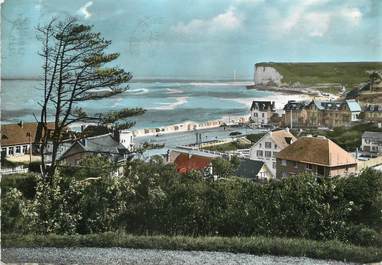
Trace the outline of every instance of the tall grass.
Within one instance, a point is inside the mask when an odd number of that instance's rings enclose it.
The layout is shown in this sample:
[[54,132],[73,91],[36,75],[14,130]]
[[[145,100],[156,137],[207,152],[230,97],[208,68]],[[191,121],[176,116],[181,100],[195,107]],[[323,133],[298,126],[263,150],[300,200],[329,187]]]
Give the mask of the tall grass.
[[178,236],[139,236],[115,232],[107,232],[109,233],[80,235],[57,235],[53,234],[45,235],[27,235],[23,236],[15,235],[2,235],[2,241],[3,247],[118,247],[131,248],[150,249],[208,251],[222,251],[238,253],[246,253],[258,255],[269,255],[284,256],[307,257],[319,259],[331,259],[345,261],[368,263],[382,260],[382,249],[371,247],[361,247],[347,244],[336,241],[318,241],[299,239],[257,237],[200,237]]

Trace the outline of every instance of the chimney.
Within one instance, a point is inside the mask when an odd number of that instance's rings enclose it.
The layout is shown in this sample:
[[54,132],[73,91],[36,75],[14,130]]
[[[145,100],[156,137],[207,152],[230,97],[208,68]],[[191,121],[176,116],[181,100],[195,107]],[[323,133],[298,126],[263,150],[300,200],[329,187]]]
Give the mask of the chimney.
[[287,144],[291,144],[292,142],[292,137],[285,137],[285,142],[286,140]]

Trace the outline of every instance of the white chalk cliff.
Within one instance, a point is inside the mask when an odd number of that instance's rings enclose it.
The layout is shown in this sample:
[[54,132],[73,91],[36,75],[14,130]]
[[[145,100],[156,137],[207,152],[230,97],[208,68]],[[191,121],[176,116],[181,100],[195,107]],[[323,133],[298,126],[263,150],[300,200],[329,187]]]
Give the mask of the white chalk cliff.
[[281,86],[283,77],[275,68],[268,66],[255,66],[255,70],[254,79],[255,85],[276,86]]

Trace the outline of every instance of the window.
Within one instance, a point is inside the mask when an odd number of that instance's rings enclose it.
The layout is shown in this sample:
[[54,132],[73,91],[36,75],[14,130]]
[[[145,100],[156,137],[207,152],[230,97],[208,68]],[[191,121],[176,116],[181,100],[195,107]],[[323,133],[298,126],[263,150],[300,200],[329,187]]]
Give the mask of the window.
[[276,148],[278,147],[276,143],[274,146],[274,149],[278,149]]
[[6,148],[2,148],[2,154],[3,152],[6,156]]
[[273,157],[275,158],[278,152],[273,152]]
[[14,147],[9,147],[8,150],[8,155],[14,155]]
[[270,158],[272,154],[272,152],[270,151],[265,151],[265,157]]
[[298,168],[298,162],[294,161],[294,168]]
[[263,155],[263,151],[261,150],[257,150],[257,155],[258,157],[262,157]]
[[262,146],[262,144],[260,142],[259,145],[260,149]]
[[325,168],[322,166],[317,166],[317,173],[320,175],[324,175],[325,173]]
[[287,165],[287,161],[286,160],[282,160],[282,165],[285,166]]
[[21,152],[21,146],[16,146],[16,154],[20,154]]
[[275,169],[276,167],[276,163],[274,161],[272,164],[272,168]]
[[309,170],[313,170],[313,165],[311,164],[306,164],[306,169]]
[[254,113],[254,117],[258,117],[258,113]]
[[22,151],[24,154],[28,152],[28,146],[26,145],[24,145],[22,149]]
[[271,142],[265,142],[265,148],[271,148],[272,144]]
[[263,119],[265,116],[265,114],[263,112],[262,115]]

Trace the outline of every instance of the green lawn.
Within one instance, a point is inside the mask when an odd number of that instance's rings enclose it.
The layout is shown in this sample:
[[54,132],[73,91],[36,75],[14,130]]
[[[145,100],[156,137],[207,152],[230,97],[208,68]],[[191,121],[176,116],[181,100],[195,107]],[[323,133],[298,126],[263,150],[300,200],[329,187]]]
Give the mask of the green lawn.
[[329,259],[364,263],[377,262],[382,260],[382,249],[374,247],[363,247],[342,243],[338,241],[317,241],[301,239],[266,237],[257,236],[253,237],[201,237],[179,236],[164,236],[160,235],[152,236],[139,236],[115,232],[107,232],[109,233],[81,235],[57,235],[53,234],[45,235],[28,235],[24,236],[10,235],[2,235],[2,247],[122,247],[127,248],[150,249],[214,251],[221,251],[239,253],[246,253],[258,255],[266,255],[307,257],[319,259]]
[[382,70],[382,62],[352,62],[330,63],[271,63],[273,62],[265,63],[257,63],[256,66],[269,66],[274,68],[284,77],[282,82],[293,84],[291,83],[299,82],[306,85],[312,85],[320,83],[337,83],[345,85],[349,89],[359,84],[368,80],[368,75],[365,71],[374,70]]

